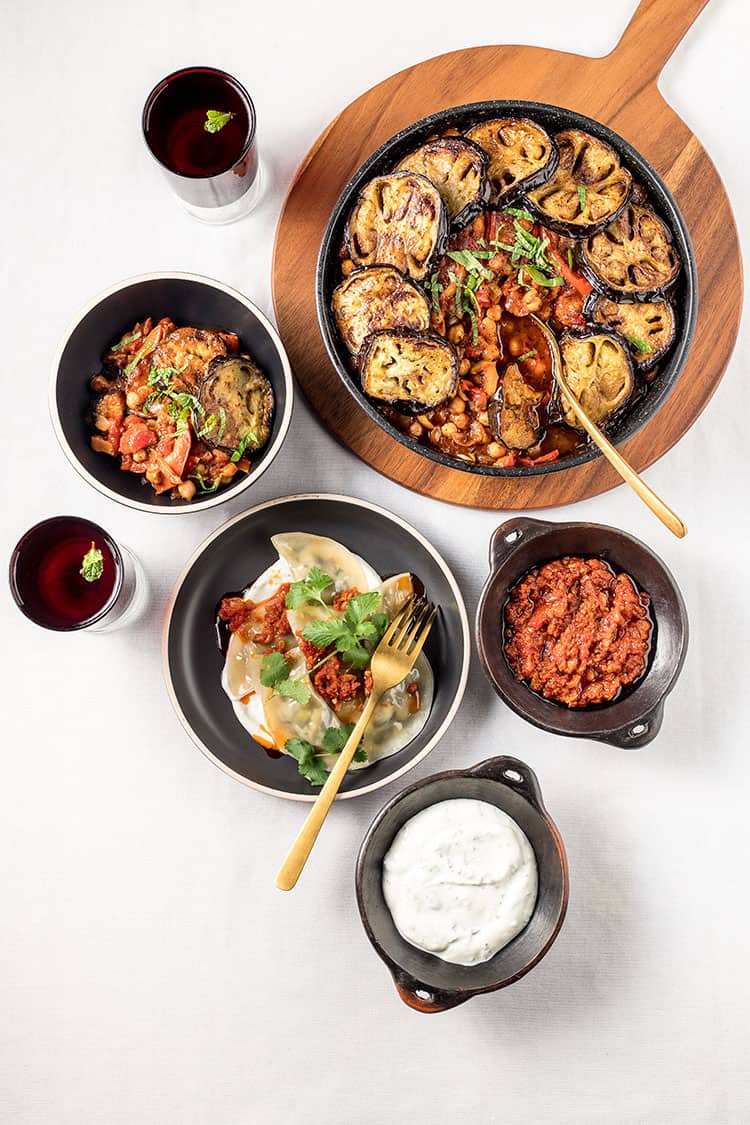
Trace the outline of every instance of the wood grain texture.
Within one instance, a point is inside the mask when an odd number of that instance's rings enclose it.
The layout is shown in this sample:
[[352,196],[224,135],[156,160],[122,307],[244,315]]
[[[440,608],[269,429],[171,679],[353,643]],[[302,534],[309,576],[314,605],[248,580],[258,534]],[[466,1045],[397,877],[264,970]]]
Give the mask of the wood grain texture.
[[397,443],[368,418],[342,385],[327,356],[317,325],[314,270],[323,233],[341,191],[358,166],[380,145],[400,129],[439,109],[486,99],[538,100],[569,108],[599,120],[624,137],[649,160],[675,196],[690,230],[697,261],[699,305],[695,337],[687,362],[673,392],[654,418],[620,449],[639,472],[667,452],[698,418],[720,381],[734,348],[742,306],[742,265],[736,228],[728,196],[716,169],[700,142],[662,97],[655,85],[662,67],[708,0],[642,0],[618,45],[608,56],[597,59],[525,46],[485,46],[448,53],[399,72],[360,96],[331,123],[309,151],[289,190],[278,224],[273,261],[273,298],[278,325],[300,387],[329,430],[374,469],[409,488],[437,499],[474,507],[511,510],[557,506],[594,496],[620,483],[620,478],[603,458],[574,469],[528,478],[486,478],[441,466]]

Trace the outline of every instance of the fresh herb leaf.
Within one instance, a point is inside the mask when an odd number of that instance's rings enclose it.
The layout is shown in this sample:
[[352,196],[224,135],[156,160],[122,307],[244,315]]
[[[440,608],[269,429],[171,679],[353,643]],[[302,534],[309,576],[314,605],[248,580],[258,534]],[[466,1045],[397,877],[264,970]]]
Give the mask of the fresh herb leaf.
[[650,355],[654,349],[647,342],[636,336],[625,334],[625,339],[634,347],[639,351]]
[[574,266],[574,261],[572,248],[568,248],[567,254],[568,264],[570,269],[573,270]]
[[322,620],[314,620],[307,623],[302,630],[302,637],[311,644],[320,649],[326,649],[338,641],[343,634],[348,633],[348,628],[345,622],[335,617]]
[[235,115],[235,113],[209,109],[206,114],[206,120],[204,123],[204,130],[209,133],[213,134],[219,132]]
[[504,210],[505,213],[519,219],[524,219],[533,222],[534,218],[532,214],[526,210],[510,207],[506,207]]
[[521,355],[516,362],[522,362],[531,358],[535,357],[538,353],[537,349],[533,349]]
[[291,679],[289,675],[290,669],[289,665],[282,654],[278,652],[272,652],[264,655],[261,664],[260,680],[262,685],[272,689],[272,694],[291,698],[300,703],[307,703],[310,698],[310,688],[300,679]]
[[299,773],[313,785],[319,786],[324,784],[327,778],[327,771],[320,757],[316,752],[316,748],[306,740],[298,738],[293,738],[286,741],[285,750],[297,760]]
[[461,266],[466,269],[468,273],[477,273],[482,280],[494,280],[495,275],[493,271],[482,265],[481,258],[489,258],[493,257],[493,252],[489,250],[485,251],[475,250],[454,250],[448,251],[447,256]]
[[131,343],[135,342],[141,336],[141,332],[135,332],[131,334],[123,336],[119,341],[110,348],[110,353],[114,353],[121,350]]
[[439,288],[438,272],[437,271],[432,274],[430,281],[430,288],[432,299],[433,309],[438,315],[440,312],[439,297],[440,287]]
[[[355,727],[355,724],[345,723],[338,727],[330,727],[326,730],[323,741],[323,748],[326,753],[330,754],[341,753]],[[361,741],[353,757],[353,761],[361,762],[367,760],[367,756]]]
[[147,340],[136,353],[133,358],[124,369],[124,375],[127,379],[140,361],[150,349],[147,337]]
[[337,643],[336,647],[347,664],[358,670],[364,670],[369,666],[372,656],[371,651],[356,640],[352,641],[351,635],[347,637],[342,636]]
[[563,284],[563,278],[558,275],[549,277],[540,269],[535,266],[530,264],[526,268],[529,274],[536,283],[543,287],[555,287]]
[[477,345],[479,337],[476,315],[473,309],[467,309],[468,316],[469,316],[472,329],[472,342],[475,347]]
[[582,213],[585,210],[586,206],[587,195],[585,186],[581,184],[577,185],[577,190],[580,208]]
[[80,573],[86,582],[92,583],[98,580],[102,577],[104,566],[103,554],[101,550],[95,547],[95,541],[91,541],[91,546],[88,552],[83,557]]
[[300,679],[290,679],[280,680],[274,685],[273,692],[274,695],[290,698],[301,704],[307,703],[310,699],[311,692],[309,687]]
[[309,602],[318,602],[327,608],[322,596],[323,592],[334,584],[333,579],[317,567],[312,567],[306,579],[292,583],[285,602],[287,608],[296,609]]
[[221,483],[221,478],[217,477],[215,481],[211,484],[207,483],[200,469],[197,466],[194,472],[194,476],[198,483],[202,493],[211,493],[217,491]]
[[231,456],[231,461],[236,463],[242,458],[248,446],[252,443],[257,445],[257,435],[252,431],[247,431],[242,438],[239,445],[235,450]]
[[380,604],[381,596],[378,591],[370,591],[356,595],[349,600],[345,613],[344,620],[351,628],[356,630],[358,626],[374,613]]

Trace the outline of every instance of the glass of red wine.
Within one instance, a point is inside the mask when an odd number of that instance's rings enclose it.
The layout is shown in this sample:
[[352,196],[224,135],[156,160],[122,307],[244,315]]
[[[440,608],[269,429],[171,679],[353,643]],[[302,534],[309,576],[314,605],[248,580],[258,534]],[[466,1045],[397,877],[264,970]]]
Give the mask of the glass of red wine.
[[252,211],[260,196],[260,173],[256,137],[256,114],[250,95],[237,80],[223,70],[207,67],[186,67],[161,80],[148,95],[142,115],[143,134],[150,151],[162,167],[173,191],[186,210],[194,217],[208,223],[221,224],[235,221]]
[[120,627],[139,613],[146,599],[146,580],[139,563],[127,548],[120,546],[97,524],[79,517],[57,516],[38,523],[22,536],[11,555],[9,574],[11,592],[20,610],[38,626],[57,631],[108,631]]

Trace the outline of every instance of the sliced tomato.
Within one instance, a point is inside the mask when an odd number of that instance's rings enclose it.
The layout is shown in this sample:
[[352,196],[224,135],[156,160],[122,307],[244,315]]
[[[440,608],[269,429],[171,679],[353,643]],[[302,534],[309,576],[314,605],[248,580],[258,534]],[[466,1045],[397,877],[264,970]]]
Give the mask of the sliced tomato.
[[125,423],[119,443],[119,453],[131,455],[156,443],[157,437],[153,430],[136,416],[129,415]]
[[185,430],[173,435],[168,435],[160,440],[158,452],[160,457],[172,472],[181,479],[184,471],[186,462],[190,452],[192,440],[189,430]]
[[571,269],[562,254],[551,246],[548,246],[546,251],[549,257],[553,259],[562,277],[585,298],[591,293],[593,287],[586,279]]

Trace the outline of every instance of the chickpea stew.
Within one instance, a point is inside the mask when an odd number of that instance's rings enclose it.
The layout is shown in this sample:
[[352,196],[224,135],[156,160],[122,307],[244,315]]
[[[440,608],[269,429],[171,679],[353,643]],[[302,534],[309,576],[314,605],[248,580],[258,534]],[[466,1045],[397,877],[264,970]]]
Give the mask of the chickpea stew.
[[237,474],[250,472],[250,455],[262,449],[270,436],[274,407],[274,394],[269,380],[250,356],[240,355],[239,338],[233,333],[190,326],[178,327],[167,316],[154,324],[151,318],[137,324],[103,354],[101,371],[90,380],[91,402],[88,419],[91,432],[90,445],[95,452],[118,458],[122,470],[140,475],[143,483],[175,500],[190,501],[197,495],[214,492],[228,484]]
[[[681,265],[669,229],[652,208],[647,192],[623,165],[613,147],[581,130],[571,129],[550,135],[536,122],[510,118],[487,121],[460,134],[456,128],[430,138],[391,172],[366,182],[349,214],[339,250],[340,281],[332,293],[331,308],[337,331],[349,354],[349,368],[376,409],[407,438],[462,463],[504,469],[532,467],[573,455],[589,442],[562,401],[553,377],[550,351],[530,312],[547,322],[561,343],[575,341],[564,353],[567,374],[582,393],[609,380],[628,391],[612,397],[612,408],[600,421],[606,425],[645,393],[678,336],[671,289]],[[467,168],[471,171],[471,193],[463,187]],[[445,346],[452,351],[456,363],[449,364]]]

